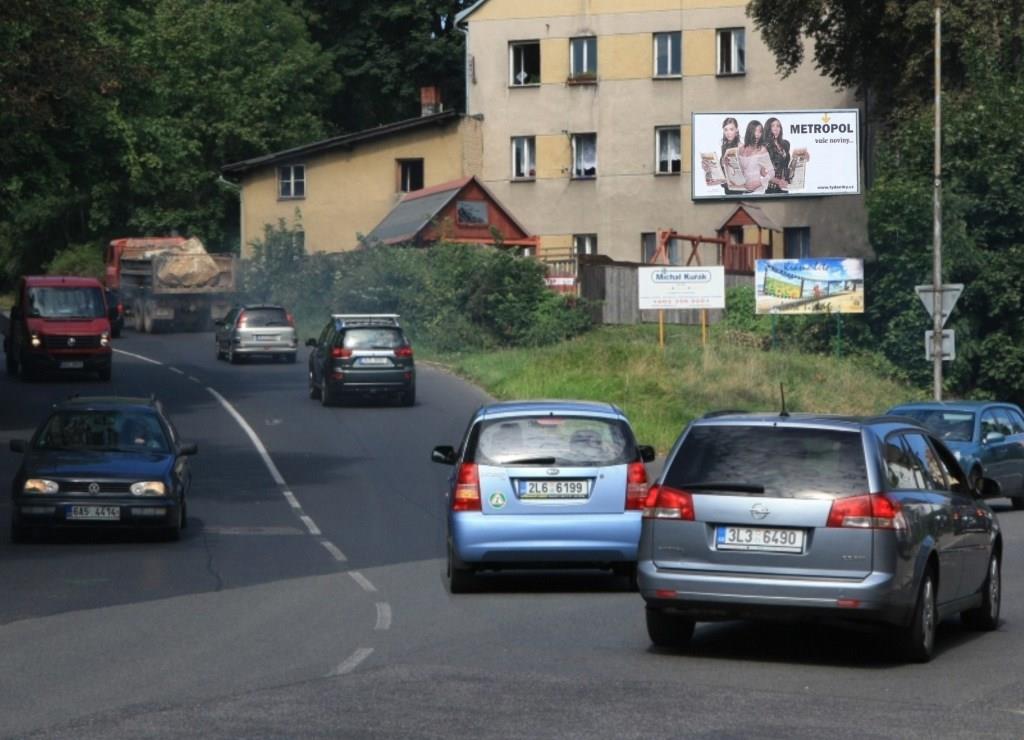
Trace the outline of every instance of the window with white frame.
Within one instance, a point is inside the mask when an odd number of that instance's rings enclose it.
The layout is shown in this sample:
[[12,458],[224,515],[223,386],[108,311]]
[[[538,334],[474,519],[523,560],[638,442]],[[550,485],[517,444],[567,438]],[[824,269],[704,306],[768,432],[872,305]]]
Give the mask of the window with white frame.
[[596,80],[597,70],[597,37],[579,37],[570,39],[570,76],[572,80],[584,80],[588,81]]
[[541,81],[540,74],[540,41],[523,41],[509,43],[510,69],[510,86],[522,86],[539,85]]
[[597,164],[596,133],[588,133],[584,134],[573,134],[571,138],[573,163],[572,178],[592,178],[597,176]]
[[656,170],[658,174],[679,174],[681,170],[681,149],[680,130],[679,126],[656,127]]
[[721,76],[726,75],[740,75],[746,73],[745,58],[745,28],[733,28],[717,30],[717,74]]
[[279,198],[304,198],[306,193],[305,182],[305,170],[304,165],[287,165],[278,167],[279,177]]
[[681,75],[681,32],[676,31],[672,32],[662,32],[654,34],[654,77],[677,77]]
[[512,137],[512,180],[533,180],[536,175],[535,152],[535,137],[531,136]]
[[573,236],[573,247],[574,255],[578,256],[597,255],[597,234],[577,234]]

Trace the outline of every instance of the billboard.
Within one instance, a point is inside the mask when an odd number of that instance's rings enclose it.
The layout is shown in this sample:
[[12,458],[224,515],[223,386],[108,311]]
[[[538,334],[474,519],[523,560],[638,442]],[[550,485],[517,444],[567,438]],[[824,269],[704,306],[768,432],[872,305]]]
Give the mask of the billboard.
[[756,314],[846,313],[864,313],[864,295],[863,262],[859,259],[831,258],[806,258],[802,259],[756,260],[755,273]]
[[640,310],[665,309],[708,309],[725,307],[725,268],[721,266],[699,267],[658,267],[638,267],[638,286],[639,306]]
[[710,199],[839,195],[859,193],[859,111],[855,109],[696,113],[692,114],[692,196],[694,200]]

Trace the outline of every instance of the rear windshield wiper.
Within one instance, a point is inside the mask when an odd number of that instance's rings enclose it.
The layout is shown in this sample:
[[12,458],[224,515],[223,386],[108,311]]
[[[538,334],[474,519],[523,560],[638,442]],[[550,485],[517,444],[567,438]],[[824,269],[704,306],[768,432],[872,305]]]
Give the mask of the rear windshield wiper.
[[535,457],[531,458],[524,458],[501,462],[500,465],[514,465],[518,464],[527,465],[531,464],[544,465],[553,465],[556,461],[556,457]]
[[700,491],[703,490],[713,490],[762,494],[766,491],[762,484],[756,484],[740,482],[716,481],[700,481],[702,482],[685,483],[678,487],[684,490]]

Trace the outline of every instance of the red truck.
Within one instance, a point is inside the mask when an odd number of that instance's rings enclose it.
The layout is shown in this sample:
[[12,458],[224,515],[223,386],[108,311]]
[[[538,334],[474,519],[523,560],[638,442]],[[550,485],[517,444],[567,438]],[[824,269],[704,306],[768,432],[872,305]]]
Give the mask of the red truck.
[[230,254],[208,253],[199,239],[178,237],[118,238],[110,242],[105,254],[105,281],[107,288],[116,291],[124,308],[126,323],[137,331],[152,333],[167,330],[208,330],[228,313],[233,303],[235,290],[236,258]]
[[3,342],[7,373],[29,380],[47,372],[85,371],[97,373],[101,380],[110,381],[112,365],[110,310],[107,306],[103,284],[95,278],[62,276],[25,276],[20,279]]

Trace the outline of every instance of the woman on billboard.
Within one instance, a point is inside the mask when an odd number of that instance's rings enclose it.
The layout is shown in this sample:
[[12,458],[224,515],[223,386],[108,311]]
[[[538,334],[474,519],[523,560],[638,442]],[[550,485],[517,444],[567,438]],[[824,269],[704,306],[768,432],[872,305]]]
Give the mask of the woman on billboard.
[[701,156],[701,163],[705,173],[705,182],[709,185],[721,185],[726,194],[742,194],[745,190],[736,190],[730,188],[726,178],[723,179],[722,174],[738,169],[736,158],[737,151],[742,145],[742,141],[739,135],[739,125],[737,119],[733,117],[726,117],[722,123],[722,133],[720,159],[720,170],[718,163],[714,161],[714,155],[710,152]]
[[746,181],[746,192],[753,194],[764,194],[769,183],[777,175],[764,142],[764,128],[758,120],[751,120],[747,125],[742,145],[738,153],[739,164]]
[[790,142],[783,138],[783,127],[779,118],[771,117],[765,122],[765,144],[774,169],[775,175],[768,184],[765,193],[770,194],[788,193],[791,154]]

